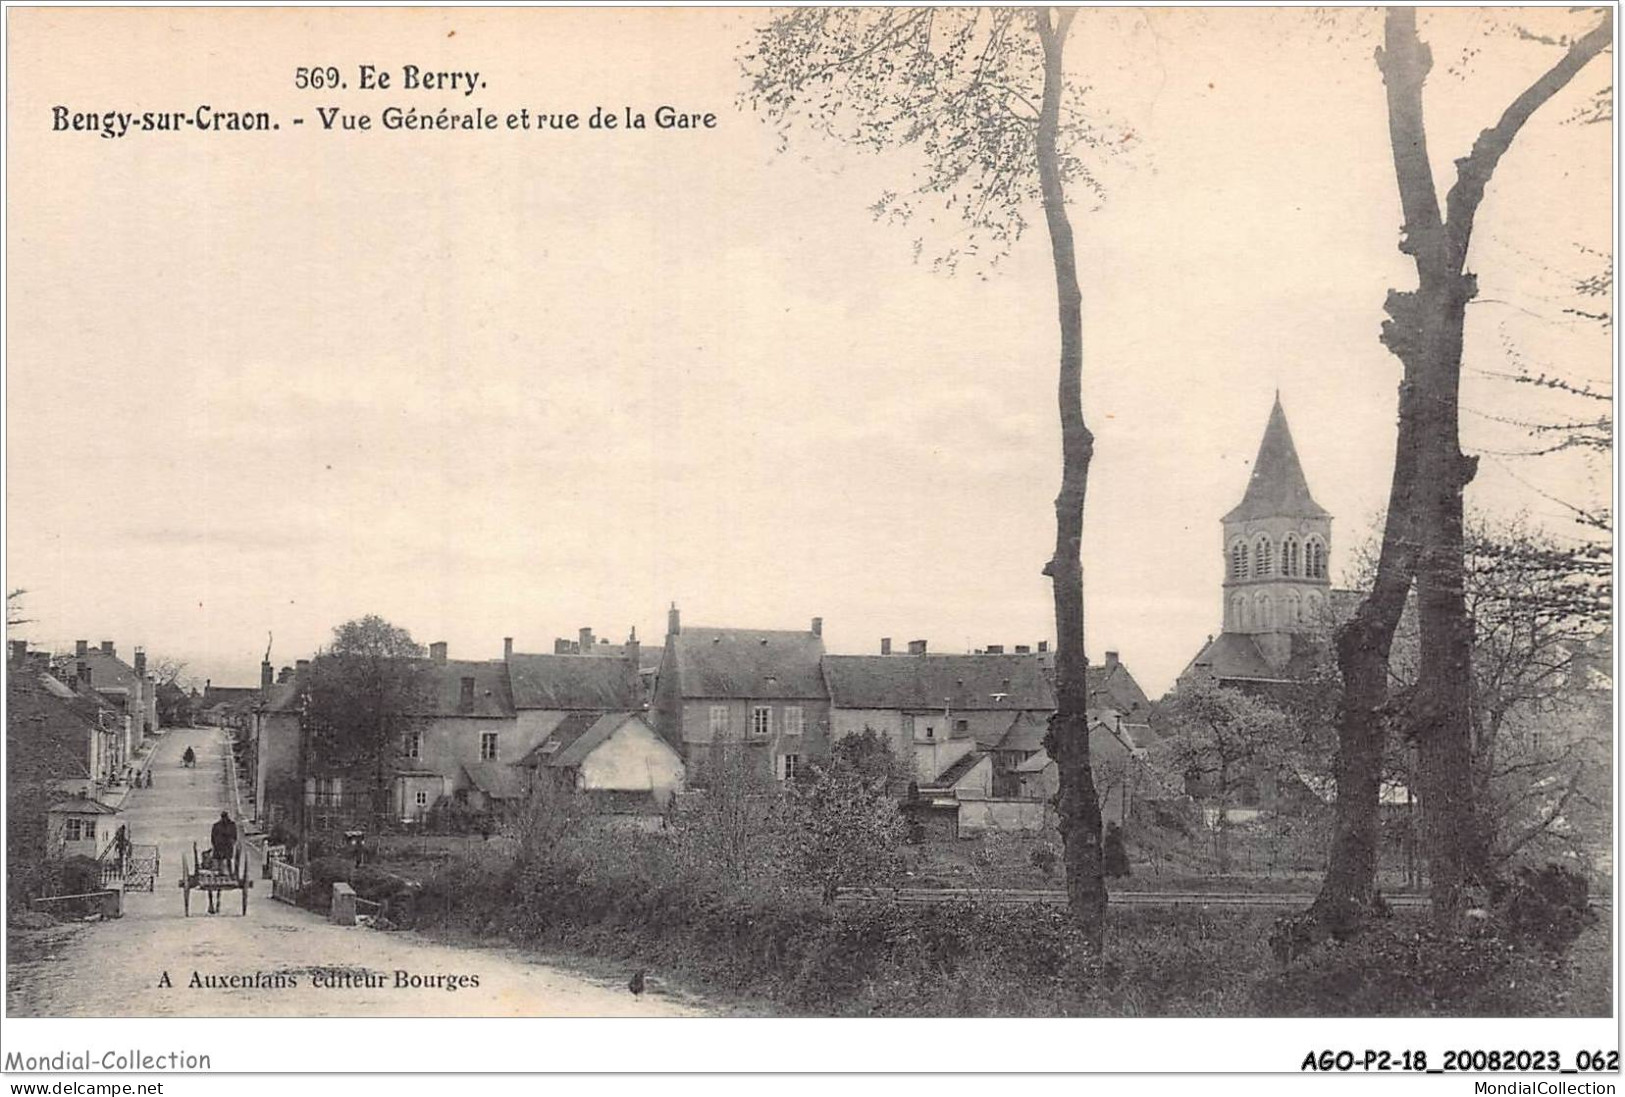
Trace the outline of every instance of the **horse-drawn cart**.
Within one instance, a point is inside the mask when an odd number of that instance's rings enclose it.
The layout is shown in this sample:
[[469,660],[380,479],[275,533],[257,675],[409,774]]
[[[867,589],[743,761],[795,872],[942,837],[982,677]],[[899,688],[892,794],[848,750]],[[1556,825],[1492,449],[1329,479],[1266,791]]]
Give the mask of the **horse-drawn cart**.
[[186,916],[190,914],[190,892],[195,889],[205,892],[208,902],[208,914],[218,913],[222,908],[222,892],[237,890],[241,892],[241,913],[247,915],[248,893],[254,882],[249,878],[247,859],[240,846],[234,845],[229,856],[218,857],[213,854],[201,857],[194,842],[190,866],[183,851],[182,858],[182,875],[178,883],[183,891],[183,909]]

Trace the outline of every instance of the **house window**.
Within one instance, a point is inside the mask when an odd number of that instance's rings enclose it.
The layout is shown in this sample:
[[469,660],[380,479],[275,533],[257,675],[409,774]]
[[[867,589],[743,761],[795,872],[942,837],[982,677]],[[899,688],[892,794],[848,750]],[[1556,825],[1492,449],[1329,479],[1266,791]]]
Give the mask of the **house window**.
[[787,781],[795,780],[799,771],[800,761],[800,754],[786,754],[781,756],[780,763],[781,779]]
[[804,716],[803,709],[798,706],[789,706],[784,709],[783,719],[785,735],[802,735],[804,728]]
[[771,734],[771,708],[767,706],[757,706],[752,708],[751,721],[751,733],[753,737],[764,738]]
[[78,842],[81,838],[81,820],[75,818],[71,818],[66,821],[66,841],[73,842]]
[[406,733],[404,743],[403,752],[406,757],[412,759],[421,759],[421,733],[415,731]]
[[955,733],[968,733],[969,729],[968,719],[957,719],[955,722]]
[[927,724],[925,728],[925,737],[929,740],[934,739],[934,734],[935,730],[934,725]]
[[423,790],[418,790],[415,795],[415,802],[418,807],[426,807],[428,803],[428,796],[427,792]]
[[481,734],[480,757],[481,761],[495,761],[498,756],[498,732],[485,732]]
[[729,711],[726,705],[712,705],[709,711],[709,725],[713,739],[727,736],[729,724]]

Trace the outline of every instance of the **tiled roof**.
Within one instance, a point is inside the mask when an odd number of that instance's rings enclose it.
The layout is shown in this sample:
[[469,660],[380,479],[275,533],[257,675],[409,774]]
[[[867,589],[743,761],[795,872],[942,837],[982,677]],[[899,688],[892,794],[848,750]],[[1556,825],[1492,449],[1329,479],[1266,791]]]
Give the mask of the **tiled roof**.
[[641,718],[630,712],[604,714],[590,728],[552,758],[549,764],[558,767],[579,766],[589,754],[629,721]]
[[[474,718],[512,718],[514,711],[505,665],[499,661],[436,660],[428,658],[387,659],[391,672],[400,676],[396,686],[408,695],[398,715],[418,717],[452,716]],[[265,710],[272,712],[299,712],[301,692],[313,678],[341,660],[353,660],[360,666],[360,657],[325,655],[317,658],[303,674],[297,673],[288,682],[273,684],[266,700]],[[473,678],[472,705],[463,706],[462,680]]]
[[6,737],[6,780],[14,788],[62,780],[89,777],[89,738],[99,725],[97,703],[77,695],[64,699],[46,685],[50,677],[14,668],[7,673]]
[[1250,634],[1223,632],[1208,642],[1192,661],[1191,668],[1204,670],[1220,679],[1246,679],[1277,680],[1287,676],[1270,667]]
[[1269,418],[1243,499],[1237,506],[1224,516],[1224,522],[1269,517],[1329,517],[1328,513],[1312,499],[1278,395]]
[[463,768],[471,784],[494,799],[522,799],[526,794],[524,777],[515,767],[499,762],[464,763]]
[[107,653],[98,648],[90,648],[84,656],[71,654],[57,657],[54,661],[67,677],[72,678],[79,663],[83,662],[91,674],[93,688],[109,690],[134,690],[138,684],[138,679],[132,667],[126,664],[115,655]]
[[980,763],[989,756],[984,752],[972,750],[958,759],[940,774],[934,781],[930,782],[930,788],[950,788],[967,775]]
[[627,659],[602,656],[522,654],[515,653],[507,665],[515,709],[588,710],[600,711],[637,708],[641,703],[644,689]]
[[589,731],[604,715],[598,711],[574,711],[562,718],[549,735],[513,764],[517,766],[532,768],[543,764],[553,765],[557,756]]
[[832,702],[836,707],[860,709],[888,709],[1027,710],[1050,711],[1055,707],[1054,697],[1037,656],[1029,654],[976,655],[926,655],[826,656],[823,664]]
[[809,631],[686,628],[671,640],[675,648],[677,675],[681,696],[690,698],[820,700],[828,696],[819,664],[824,655],[822,637]]
[[76,796],[54,803],[47,811],[51,813],[73,813],[107,815],[117,814],[117,809],[92,799],[82,796]]
[[1039,715],[1033,712],[1023,712],[1018,714],[1005,736],[997,745],[997,749],[1005,751],[1020,751],[1029,752],[1041,750],[1044,738],[1048,730],[1048,717]]

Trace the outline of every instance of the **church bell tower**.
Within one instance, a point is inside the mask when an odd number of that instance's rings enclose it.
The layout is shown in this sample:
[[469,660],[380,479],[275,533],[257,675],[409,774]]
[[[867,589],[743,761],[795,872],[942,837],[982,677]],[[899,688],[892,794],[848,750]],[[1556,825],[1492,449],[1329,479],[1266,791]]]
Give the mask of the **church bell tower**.
[[1312,499],[1277,392],[1243,500],[1222,518],[1225,565],[1223,631],[1252,636],[1262,655],[1274,666],[1284,665],[1291,653],[1291,634],[1310,630],[1320,622],[1327,604],[1331,515]]

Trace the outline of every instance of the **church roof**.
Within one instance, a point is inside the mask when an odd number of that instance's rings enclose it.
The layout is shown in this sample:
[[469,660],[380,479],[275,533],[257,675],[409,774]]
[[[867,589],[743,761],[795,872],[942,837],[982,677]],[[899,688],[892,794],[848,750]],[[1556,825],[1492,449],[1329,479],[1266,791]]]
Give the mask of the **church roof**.
[[1242,502],[1222,518],[1225,522],[1271,517],[1330,517],[1328,513],[1312,499],[1280,400],[1277,394]]

